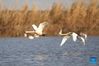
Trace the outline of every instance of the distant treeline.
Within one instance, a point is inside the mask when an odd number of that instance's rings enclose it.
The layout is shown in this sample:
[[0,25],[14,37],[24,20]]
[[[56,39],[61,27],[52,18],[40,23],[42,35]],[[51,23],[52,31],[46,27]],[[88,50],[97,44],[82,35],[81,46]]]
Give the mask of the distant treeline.
[[50,23],[49,24],[44,30],[44,32],[45,32],[50,36],[54,35],[52,36],[58,35],[59,30],[62,29],[63,29],[63,33],[66,33],[71,31],[78,32],[82,32],[86,33],[90,35],[99,35],[99,2],[97,5],[97,1],[99,0],[92,0],[90,4],[89,5],[85,5],[85,3],[81,2],[81,1],[73,3],[71,7],[72,8],[66,8],[61,5],[57,3],[53,4],[52,8],[49,10],[40,10],[34,7],[30,11],[27,4],[23,7],[17,11],[17,10],[13,9],[15,10],[11,10],[4,8],[6,9],[0,9],[0,36],[2,37],[6,37],[4,36],[11,37],[9,36],[14,37],[23,36],[25,31],[28,30],[33,30],[32,26],[30,25],[34,24],[39,25],[39,23],[46,21]]

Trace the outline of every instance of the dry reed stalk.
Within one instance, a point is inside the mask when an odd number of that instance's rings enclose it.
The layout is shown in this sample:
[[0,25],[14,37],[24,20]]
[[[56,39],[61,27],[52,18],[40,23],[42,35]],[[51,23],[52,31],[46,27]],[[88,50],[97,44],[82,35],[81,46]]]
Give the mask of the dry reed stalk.
[[[71,31],[80,32],[80,31],[83,32],[87,33],[91,35],[99,35],[99,30],[98,32],[99,26],[99,7],[97,5],[97,1],[99,0],[91,0],[91,2],[88,6],[83,3],[83,1],[79,0],[79,3],[77,0],[73,5],[72,3],[72,7],[69,9],[64,8],[61,4],[57,3],[52,6],[51,10],[39,10],[34,4],[31,11],[30,9],[29,11],[28,3],[25,3],[23,7],[18,10],[14,9],[10,10],[3,7],[2,9],[0,6],[0,36],[23,36],[24,32],[27,30],[32,30],[31,24],[33,24],[33,23],[37,25],[41,22],[45,21],[49,21],[50,25],[45,29],[45,32],[49,34],[47,35],[57,35],[60,29],[62,28],[64,33]],[[18,1],[18,0],[15,1],[17,1],[16,5],[17,7]]]

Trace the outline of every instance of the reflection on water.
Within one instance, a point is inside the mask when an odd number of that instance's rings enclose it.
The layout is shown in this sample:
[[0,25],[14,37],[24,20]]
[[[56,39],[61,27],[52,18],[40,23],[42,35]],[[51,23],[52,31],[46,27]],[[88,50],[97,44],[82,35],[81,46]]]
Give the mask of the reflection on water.
[[[97,62],[99,61],[99,37],[88,37],[88,38],[87,42],[85,46],[81,43],[78,41],[74,43],[71,38],[69,41],[68,39],[67,43],[66,43],[61,47],[59,46],[61,45],[59,45],[62,39],[62,37],[40,37],[42,38],[38,38],[31,40],[30,40],[26,38],[0,38],[0,66],[90,66],[91,64],[89,62],[89,57],[94,56],[98,57],[97,58]],[[99,66],[99,63],[96,64],[96,66]]]

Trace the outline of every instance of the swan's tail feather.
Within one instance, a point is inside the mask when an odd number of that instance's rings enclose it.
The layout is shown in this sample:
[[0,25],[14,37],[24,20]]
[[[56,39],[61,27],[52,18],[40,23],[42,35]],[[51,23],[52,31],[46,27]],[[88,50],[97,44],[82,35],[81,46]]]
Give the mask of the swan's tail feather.
[[34,39],[34,36],[28,36],[29,39]]

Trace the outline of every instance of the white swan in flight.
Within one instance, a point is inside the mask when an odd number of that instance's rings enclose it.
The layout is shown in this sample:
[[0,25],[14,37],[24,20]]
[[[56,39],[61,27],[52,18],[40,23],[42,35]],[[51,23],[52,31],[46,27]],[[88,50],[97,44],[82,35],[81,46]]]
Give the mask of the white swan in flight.
[[24,37],[28,37],[30,39],[34,39],[34,37],[37,37],[45,35],[43,32],[44,28],[48,25],[48,22],[42,22],[44,23],[39,23],[41,24],[37,27],[34,23],[32,26],[34,30],[32,31],[25,31]]
[[38,27],[34,24],[32,26],[34,30],[38,35],[42,35],[43,33],[44,28],[48,25],[48,22],[42,22],[44,23],[40,23]]
[[70,32],[65,34],[62,34],[62,30],[60,30],[59,35],[63,35],[64,36],[60,44],[61,47],[70,37],[72,37],[74,42],[78,41],[76,40],[78,39],[82,41],[85,46],[85,40],[87,37],[87,35],[83,33],[82,32],[79,36],[78,34],[74,32]]

